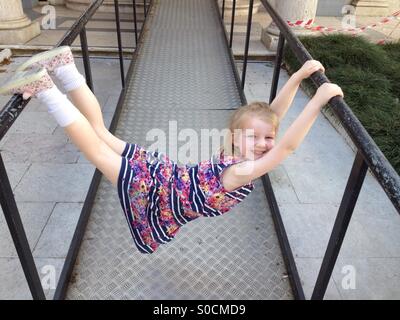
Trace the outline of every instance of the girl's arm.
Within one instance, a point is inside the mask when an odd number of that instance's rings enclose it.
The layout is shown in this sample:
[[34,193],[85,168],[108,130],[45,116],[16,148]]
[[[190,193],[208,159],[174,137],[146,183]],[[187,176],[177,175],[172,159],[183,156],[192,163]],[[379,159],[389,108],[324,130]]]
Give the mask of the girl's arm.
[[305,137],[318,116],[320,109],[334,96],[343,96],[343,92],[339,86],[329,83],[324,83],[317,91],[314,97],[311,99],[302,112],[293,123],[279,142],[271,150],[259,159],[252,161],[245,161],[231,166],[227,168],[223,175],[222,182],[226,190],[233,190],[248,183],[253,180],[265,174],[273,169],[277,166],[290,154],[298,147]]
[[296,93],[302,80],[306,79],[312,74],[317,71],[325,72],[325,70],[321,63],[315,60],[310,60],[305,62],[303,66],[299,70],[293,74],[282,88],[271,104],[270,107],[278,117],[280,121],[283,118],[292,103]]

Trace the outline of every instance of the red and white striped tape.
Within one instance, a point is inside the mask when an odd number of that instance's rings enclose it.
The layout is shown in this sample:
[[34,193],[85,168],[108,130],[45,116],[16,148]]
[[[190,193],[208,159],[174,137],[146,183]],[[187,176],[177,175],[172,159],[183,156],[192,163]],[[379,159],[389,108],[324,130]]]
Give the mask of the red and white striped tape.
[[294,27],[307,27],[311,26],[314,22],[314,19],[308,19],[310,20],[305,20],[287,21],[287,23],[288,25]]
[[287,21],[287,24],[292,27],[301,27],[313,31],[327,32],[340,31],[345,31],[355,33],[362,32],[366,30],[366,29],[370,29],[389,22],[396,19],[400,19],[400,10],[391,15],[384,18],[377,22],[367,26],[351,28],[339,28],[320,26],[322,25],[313,26],[314,19],[305,20]]

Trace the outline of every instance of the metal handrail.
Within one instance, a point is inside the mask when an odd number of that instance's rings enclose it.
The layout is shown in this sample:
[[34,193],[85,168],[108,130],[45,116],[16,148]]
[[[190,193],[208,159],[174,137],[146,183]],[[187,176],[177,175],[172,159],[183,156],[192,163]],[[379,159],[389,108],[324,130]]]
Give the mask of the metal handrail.
[[[325,293],[342,244],[368,168],[370,169],[398,212],[400,213],[400,177],[346,103],[341,97],[333,97],[329,103],[357,148],[357,152],[336,219],[313,293],[311,299],[322,299]],[[301,64],[313,58],[287,24],[272,7],[267,0],[260,0],[280,31],[274,74],[271,88],[270,103],[275,98],[276,94],[285,41]],[[249,0],[249,10],[243,70],[246,69],[248,54],[248,45],[251,25],[253,0]],[[310,78],[317,87],[330,80],[321,72],[316,72]],[[274,202],[270,204],[274,216],[280,221],[279,210]],[[285,239],[286,235],[283,227],[282,243],[290,247]],[[230,47],[232,46],[233,28],[231,24]],[[244,88],[245,70],[242,76],[242,88]],[[222,10],[224,12],[224,2]]]
[[[235,21],[235,14],[236,4],[236,0],[233,0],[232,5],[231,23],[230,39],[229,42],[229,48],[232,48],[233,40],[233,33]],[[225,5],[225,2],[223,2],[223,5]],[[222,10],[223,12],[224,10],[224,6]]]
[[[329,102],[334,111],[341,121],[345,129],[358,149],[362,154],[369,167],[386,193],[396,209],[400,214],[400,177],[386,158],[360,122],[342,98],[334,98]],[[262,5],[263,4],[281,32],[298,60],[302,63],[308,60],[312,59],[312,57],[294,33],[290,29],[287,24],[276,12],[268,2],[267,0],[261,0]],[[328,78],[322,73],[319,72],[311,76],[311,79],[317,87],[326,82],[330,82]]]
[[[339,97],[334,97],[329,103],[340,120],[345,129],[358,149],[333,228],[311,299],[323,299],[345,236],[355,206],[368,168],[370,169],[398,212],[400,213],[400,177],[386,158],[360,122],[345,102],[343,98]],[[277,13],[266,0],[260,0],[265,7],[279,29],[281,33],[280,37],[284,37],[298,60],[302,63],[308,60],[312,59],[312,57],[286,23]],[[311,75],[311,79],[316,86],[319,86],[326,82],[331,82],[321,71]]]

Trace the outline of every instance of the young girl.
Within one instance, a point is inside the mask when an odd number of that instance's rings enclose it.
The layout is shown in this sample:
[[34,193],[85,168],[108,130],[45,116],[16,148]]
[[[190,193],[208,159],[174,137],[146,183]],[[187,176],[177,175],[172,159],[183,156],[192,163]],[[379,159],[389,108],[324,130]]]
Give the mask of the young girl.
[[[86,84],[84,78],[77,70],[69,47],[61,47],[34,56],[18,68],[16,74],[0,88],[0,95],[23,94],[23,98],[35,97],[48,108],[48,112],[54,116],[58,124],[63,127],[73,142],[84,154],[118,189],[118,193],[134,242],[141,253],[153,253],[159,245],[170,241],[184,224],[201,216],[213,217],[221,215],[243,200],[254,188],[252,181],[275,168],[291,153],[298,147],[316,119],[321,108],[334,96],[343,96],[343,92],[337,85],[326,83],[322,85],[279,142],[275,143],[279,122],[284,116],[292,102],[301,81],[317,71],[325,72],[323,66],[317,61],[309,60],[297,72],[293,74],[270,105],[260,102],[238,108],[230,118],[229,131],[223,146],[217,156],[193,166],[179,166],[167,157],[155,152],[150,152],[135,144],[129,144],[112,135],[105,127],[98,101]],[[49,74],[56,77],[61,83],[71,100],[64,96],[54,84]]]

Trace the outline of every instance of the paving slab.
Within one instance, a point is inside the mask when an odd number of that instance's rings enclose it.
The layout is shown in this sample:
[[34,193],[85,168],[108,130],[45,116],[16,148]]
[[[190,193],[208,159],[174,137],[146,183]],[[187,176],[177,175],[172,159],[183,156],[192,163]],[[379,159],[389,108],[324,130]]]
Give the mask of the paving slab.
[[[301,277],[301,281],[306,299],[310,299],[312,295],[322,261],[322,259],[318,258],[296,258],[296,265],[298,269],[299,273]],[[327,290],[324,299],[327,300],[342,300],[342,297],[335,280],[331,278],[329,282]]]
[[68,251],[82,208],[82,203],[67,203],[57,203],[49,220],[37,244],[33,253],[35,258],[46,258],[50,257],[55,258],[66,258]]
[[[399,272],[400,258],[343,258],[339,256],[337,266],[334,271],[333,278],[337,284],[337,287],[343,299],[348,300],[398,300],[399,296],[398,289],[400,285],[400,276]],[[348,278],[354,276],[354,278]]]
[[[43,231],[54,208],[55,203],[51,202],[44,203],[31,203],[25,202],[17,204],[17,205],[25,230],[31,250],[35,250],[34,249]],[[0,232],[1,236],[0,249],[0,258],[17,257],[17,253],[13,242],[2,210],[0,208]],[[0,270],[5,267],[1,264],[0,264]]]
[[71,145],[65,135],[35,134],[24,134],[16,133],[14,134],[10,134],[8,140],[2,147],[2,154],[3,158],[6,162],[31,163],[58,163],[63,164],[72,163],[76,163],[79,157],[80,153],[75,146]]
[[45,163],[47,164],[34,163],[28,170],[23,178],[15,190],[15,197],[17,201],[26,202],[83,202],[86,196],[94,170],[94,166],[86,164],[59,164]]
[[[32,300],[32,296],[25,278],[20,262],[18,258],[0,258],[0,265],[1,269],[0,276],[0,295],[2,299],[13,300]],[[55,292],[55,288],[53,284],[58,282],[61,272],[64,259],[46,258],[47,259],[37,258],[35,262],[42,285],[43,285],[45,294],[47,299],[52,299]]]
[[44,134],[51,135],[54,131],[57,126],[57,124],[54,120],[52,116],[48,114],[44,109],[43,112],[28,113],[24,110],[19,117],[17,122],[9,129],[9,134],[29,134],[33,135],[38,134]]
[[0,284],[1,282],[0,291],[0,295],[3,300],[32,300],[32,296],[29,290],[28,284],[22,269],[21,264],[18,258],[0,258]]
[[16,189],[15,188],[21,180],[24,175],[27,171],[31,164],[29,163],[20,163],[8,162],[4,164],[6,165],[5,166],[10,184],[12,189]]

